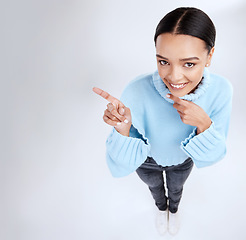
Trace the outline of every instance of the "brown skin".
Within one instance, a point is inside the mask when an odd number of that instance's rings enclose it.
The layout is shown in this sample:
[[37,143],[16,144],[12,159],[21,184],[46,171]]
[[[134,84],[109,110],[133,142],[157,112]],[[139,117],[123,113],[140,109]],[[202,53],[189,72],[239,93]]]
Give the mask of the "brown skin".
[[174,101],[173,107],[177,110],[183,123],[193,126],[197,126],[197,134],[198,134],[204,131],[209,128],[211,124],[211,120],[204,110],[199,106],[191,102],[184,100],[181,99],[173,95],[169,94],[170,98]]
[[[202,79],[205,66],[209,66],[215,49],[213,47],[209,54],[204,41],[198,38],[187,35],[165,33],[158,36],[156,43],[156,49],[158,72],[163,81],[171,93],[170,97],[174,102],[173,106],[179,114],[182,121],[186,124],[197,127],[197,134],[198,134],[208,129],[211,124],[211,120],[204,110],[199,106],[194,103],[179,98],[194,91],[195,89]],[[183,84],[187,84],[182,88],[175,88],[170,85],[172,84],[176,85]]]
[[[170,91],[171,93],[169,96],[174,102],[173,106],[179,114],[182,121],[186,124],[197,127],[197,134],[198,134],[208,129],[211,124],[211,120],[204,110],[199,106],[194,103],[179,98],[194,91],[197,86],[201,81],[205,66],[209,66],[214,52],[214,47],[208,54],[204,41],[198,38],[187,35],[165,33],[158,36],[156,42],[156,51],[158,72],[163,81]],[[109,125],[114,127],[121,134],[125,136],[129,136],[129,133],[132,119],[130,109],[125,106],[122,102],[108,93],[94,86],[93,91],[105,99],[109,101],[107,108],[104,113],[103,120]],[[182,86],[179,88],[176,86]],[[128,122],[124,122],[126,119]]]
[[[170,91],[174,96],[181,97],[192,92],[200,82],[202,78],[205,66],[210,64],[214,49],[215,48],[211,49],[209,55],[204,41],[198,38],[187,35],[165,33],[158,36],[156,42],[156,48],[157,62],[158,72],[163,81]],[[170,84],[180,84],[184,83],[188,84],[182,89],[173,89]],[[189,58],[193,58],[189,60],[184,60]]]
[[[115,127],[116,130],[121,134],[125,136],[129,137],[129,133],[132,121],[130,109],[125,106],[122,102],[105,91],[101,89],[94,87],[93,90],[94,92],[102,97],[108,101],[107,108],[104,112],[103,118],[104,122],[111,126]],[[126,119],[129,123],[125,123]]]

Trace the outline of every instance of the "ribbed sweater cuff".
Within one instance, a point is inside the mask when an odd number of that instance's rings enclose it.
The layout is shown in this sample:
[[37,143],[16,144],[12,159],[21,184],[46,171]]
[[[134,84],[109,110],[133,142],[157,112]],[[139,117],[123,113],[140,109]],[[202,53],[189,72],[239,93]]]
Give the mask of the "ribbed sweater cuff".
[[129,168],[134,168],[144,162],[150,150],[150,145],[145,143],[142,139],[124,136],[119,133],[114,129],[113,130],[113,131],[107,140],[106,145],[107,143],[107,150],[112,159],[120,164],[124,165],[128,165]]
[[203,132],[197,135],[196,134],[196,127],[193,131],[189,136],[188,138],[181,142],[181,149],[189,156],[194,159],[199,160],[204,160],[206,154],[208,153],[216,147],[221,141],[222,140],[220,134],[216,131],[215,126],[213,121],[211,125],[211,126]]

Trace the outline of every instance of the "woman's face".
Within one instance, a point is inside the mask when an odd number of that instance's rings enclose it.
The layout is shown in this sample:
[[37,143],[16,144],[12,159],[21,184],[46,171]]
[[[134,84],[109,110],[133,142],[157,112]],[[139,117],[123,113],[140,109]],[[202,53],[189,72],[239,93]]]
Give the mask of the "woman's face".
[[198,38],[192,36],[186,35],[165,33],[158,36],[156,42],[156,54],[157,60],[158,72],[163,81],[174,96],[181,97],[194,91],[196,87],[202,79],[203,74],[205,66],[210,65],[211,59],[215,48],[212,48],[209,54],[204,41]]

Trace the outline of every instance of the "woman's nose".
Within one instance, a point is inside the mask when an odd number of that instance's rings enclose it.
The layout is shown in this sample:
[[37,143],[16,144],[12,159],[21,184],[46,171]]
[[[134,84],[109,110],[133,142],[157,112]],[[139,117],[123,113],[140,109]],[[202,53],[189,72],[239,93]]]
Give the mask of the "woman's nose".
[[172,67],[174,68],[170,69],[169,76],[168,75],[169,80],[173,83],[178,83],[183,79],[183,75],[181,71],[178,67]]

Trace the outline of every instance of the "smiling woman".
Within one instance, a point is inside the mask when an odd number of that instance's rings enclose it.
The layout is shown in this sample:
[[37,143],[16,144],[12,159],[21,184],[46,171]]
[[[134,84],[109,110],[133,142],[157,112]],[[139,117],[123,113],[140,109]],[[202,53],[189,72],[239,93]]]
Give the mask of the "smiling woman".
[[[207,68],[210,64],[214,52],[215,28],[209,17],[201,10],[194,8],[177,8],[165,16],[158,24],[154,38],[156,47],[157,69],[153,74],[139,76],[128,84],[119,100],[101,89],[93,88],[94,92],[106,99],[110,102],[105,111],[103,118],[106,123],[114,127],[106,142],[107,150],[107,163],[114,177],[120,177],[125,176],[135,171],[143,182],[147,184],[158,208],[156,222],[157,228],[160,234],[164,234],[168,229],[171,234],[176,234],[179,229],[178,207],[182,196],[184,184],[190,174],[194,163],[198,168],[209,166],[221,160],[226,155],[226,147],[225,140],[227,136],[230,120],[232,100],[232,86],[228,80],[220,76],[210,73]],[[164,185],[163,172],[165,172],[168,196]]]
[[187,35],[181,34],[163,33],[158,36],[156,43],[156,47],[157,65],[159,74],[162,79],[173,95],[181,97],[194,91],[198,84],[202,79],[203,74],[205,66],[209,66],[215,48],[210,49],[209,55],[204,42],[204,41],[198,38]]

